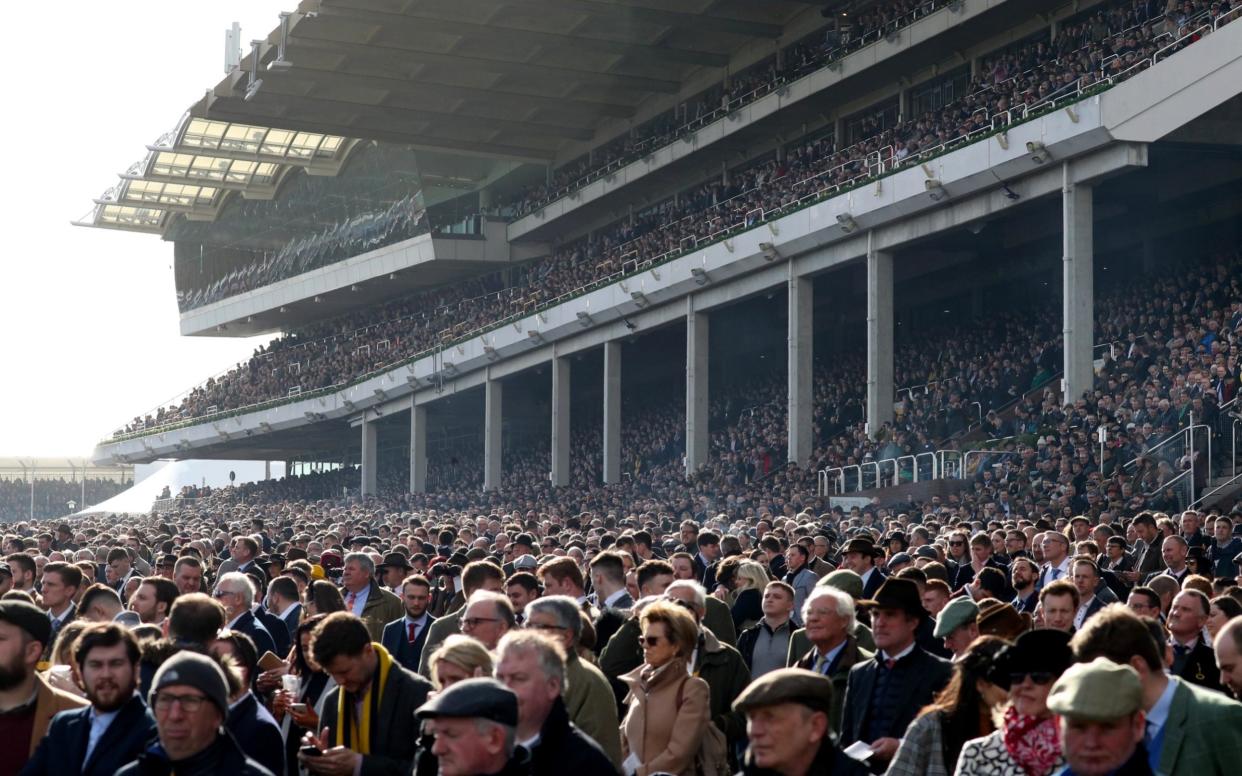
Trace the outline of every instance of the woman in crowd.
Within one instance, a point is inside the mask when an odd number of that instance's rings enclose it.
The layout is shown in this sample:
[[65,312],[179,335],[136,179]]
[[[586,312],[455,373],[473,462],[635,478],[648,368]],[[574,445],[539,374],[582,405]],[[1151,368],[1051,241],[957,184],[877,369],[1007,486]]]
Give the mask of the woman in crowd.
[[1038,629],[1024,634],[997,659],[996,673],[1008,676],[1010,704],[1005,708],[999,729],[983,737],[968,741],[963,745],[955,772],[958,776],[1047,776],[1064,765],[1058,726],[1047,706],[1047,698],[1054,682],[1073,662],[1068,633],[1058,630]]
[[655,601],[644,608],[640,616],[643,665],[620,677],[629,690],[626,700],[628,709],[621,726],[625,773],[640,776],[662,772],[686,776],[695,774],[695,759],[709,723],[709,688],[704,680],[689,675],[687,662],[698,640],[698,628],[692,615],[676,604],[665,601]]
[[1213,643],[1220,630],[1227,622],[1235,617],[1242,616],[1242,605],[1233,596],[1223,595],[1212,599],[1208,617],[1205,627],[1211,638],[1209,643]]
[[460,681],[471,678],[492,676],[493,664],[491,655],[483,645],[475,639],[459,634],[455,634],[448,637],[429,659],[432,674],[431,679],[437,690],[443,690]]
[[898,750],[887,771],[888,776],[948,776],[966,741],[990,734],[994,729],[992,714],[1007,698],[1008,676],[999,676],[997,656],[1009,646],[1008,642],[994,636],[984,636],[975,640],[961,657],[955,660],[953,674],[948,684],[909,726]]
[[764,567],[756,561],[749,560],[739,563],[734,580],[734,588],[736,595],[731,611],[735,627],[739,633],[759,621],[763,616],[761,605],[763,591],[770,579]]
[[345,603],[339,589],[330,582],[323,580],[314,580],[306,589],[303,604],[305,611],[305,616],[326,615],[339,611],[345,611]]
[[322,717],[323,702],[328,692],[336,686],[336,682],[312,660],[310,648],[312,630],[327,616],[321,614],[305,618],[298,626],[292,650],[292,663],[289,674],[297,679],[297,690],[295,694],[281,688],[274,694],[272,708],[274,716],[280,721],[282,734],[286,745],[286,761],[289,776],[296,776],[298,769],[297,751],[304,732],[319,730],[319,721]]

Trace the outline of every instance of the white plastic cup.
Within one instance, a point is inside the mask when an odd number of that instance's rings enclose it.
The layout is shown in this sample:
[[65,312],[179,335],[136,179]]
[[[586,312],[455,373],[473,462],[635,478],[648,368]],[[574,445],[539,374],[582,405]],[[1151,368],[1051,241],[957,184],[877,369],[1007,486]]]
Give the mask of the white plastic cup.
[[296,696],[299,689],[299,677],[292,675],[283,675],[281,678],[283,689],[291,695]]

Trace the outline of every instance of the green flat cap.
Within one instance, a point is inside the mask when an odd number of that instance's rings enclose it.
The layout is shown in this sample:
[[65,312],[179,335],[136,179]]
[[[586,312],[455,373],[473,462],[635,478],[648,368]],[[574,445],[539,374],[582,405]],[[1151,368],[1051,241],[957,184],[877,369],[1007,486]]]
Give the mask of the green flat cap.
[[863,596],[863,584],[861,576],[849,569],[838,569],[831,572],[817,582],[817,586],[825,586],[837,589],[848,594],[856,601]]
[[1136,671],[1131,667],[1113,662],[1102,656],[1089,663],[1077,663],[1068,668],[1054,684],[1047,701],[1048,708],[1058,715],[1084,720],[1099,721],[1115,720],[1129,715],[1142,708],[1143,692],[1141,682]]
[[961,597],[950,600],[937,616],[933,635],[937,638],[945,638],[958,628],[968,623],[976,621],[979,611],[979,607],[975,602],[967,597]]
[[823,675],[800,668],[785,668],[769,672],[753,682],[733,702],[733,710],[744,713],[752,709],[786,703],[797,703],[828,714],[831,709],[833,692],[832,681]]

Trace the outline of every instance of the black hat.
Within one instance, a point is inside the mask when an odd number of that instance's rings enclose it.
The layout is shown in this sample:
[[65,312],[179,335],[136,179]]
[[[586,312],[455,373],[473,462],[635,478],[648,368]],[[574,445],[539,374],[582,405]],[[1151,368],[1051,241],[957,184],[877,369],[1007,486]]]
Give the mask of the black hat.
[[15,626],[26,632],[30,637],[46,646],[49,642],[51,637],[51,622],[47,613],[30,603],[19,600],[0,600],[0,621],[6,622]]
[[399,552],[390,552],[384,556],[383,562],[377,567],[381,569],[390,568],[412,569],[413,567],[409,562],[405,555]]
[[518,720],[517,696],[507,687],[494,679],[483,677],[459,681],[437,695],[415,711],[415,716],[420,720],[439,718],[481,718],[512,727],[516,727]]
[[927,613],[922,605],[918,587],[912,579],[894,577],[886,579],[877,591],[873,599],[856,601],[857,606],[868,606],[879,609],[894,609],[901,610],[915,617],[922,617]]
[[1012,646],[1005,651],[1003,659],[1004,670],[1011,674],[1022,673],[1046,673],[1058,678],[1074,661],[1073,653],[1070,647],[1070,634],[1064,631],[1047,628],[1041,628],[1022,633]]
[[856,537],[850,539],[841,549],[840,554],[843,556],[850,553],[861,553],[875,557],[883,556],[883,550],[877,547],[874,542],[868,539],[860,537]]

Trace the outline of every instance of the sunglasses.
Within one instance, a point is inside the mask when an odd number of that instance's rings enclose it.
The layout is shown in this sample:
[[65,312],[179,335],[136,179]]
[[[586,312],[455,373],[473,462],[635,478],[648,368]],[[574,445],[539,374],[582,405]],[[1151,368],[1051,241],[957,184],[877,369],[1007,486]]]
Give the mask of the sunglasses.
[[1054,674],[1049,672],[1039,671],[1034,671],[1030,672],[1010,672],[1009,677],[1011,686],[1019,684],[1029,676],[1034,683],[1041,685],[1046,685],[1051,683],[1058,677]]
[[641,641],[646,647],[657,647],[663,637],[656,635],[642,636]]

